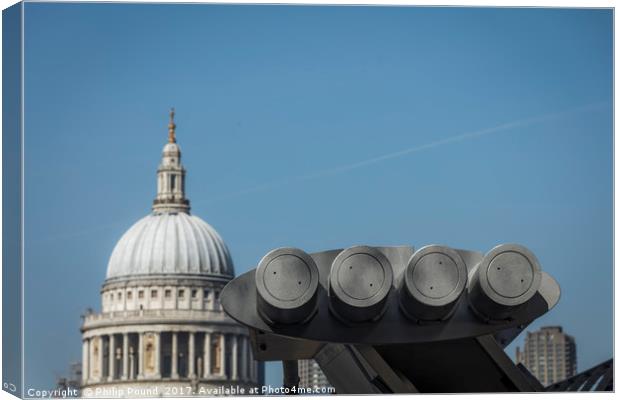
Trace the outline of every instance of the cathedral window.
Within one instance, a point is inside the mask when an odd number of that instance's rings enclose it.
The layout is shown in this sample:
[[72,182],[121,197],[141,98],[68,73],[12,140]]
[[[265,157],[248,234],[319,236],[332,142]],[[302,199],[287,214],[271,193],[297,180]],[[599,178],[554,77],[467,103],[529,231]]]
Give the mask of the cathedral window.
[[171,291],[170,289],[166,289],[164,293],[165,298],[170,298],[171,296]]
[[130,300],[132,299],[132,291],[128,291],[127,294],[127,299]]
[[144,297],[144,292],[143,290],[139,290],[138,293],[138,297],[139,299],[143,299]]
[[214,301],[213,308],[216,310],[220,310],[219,295],[219,291],[214,291]]
[[157,290],[151,290],[151,298],[157,298]]
[[192,289],[191,294],[191,296],[193,299],[197,298],[197,291],[196,289]]
[[182,288],[180,291],[179,289],[178,296],[178,297],[182,299],[183,297],[184,299],[184,291]]
[[171,175],[171,190],[174,191],[175,191],[176,181],[176,175]]
[[118,300],[121,300],[122,298],[122,293],[120,292],[118,292],[117,296]]

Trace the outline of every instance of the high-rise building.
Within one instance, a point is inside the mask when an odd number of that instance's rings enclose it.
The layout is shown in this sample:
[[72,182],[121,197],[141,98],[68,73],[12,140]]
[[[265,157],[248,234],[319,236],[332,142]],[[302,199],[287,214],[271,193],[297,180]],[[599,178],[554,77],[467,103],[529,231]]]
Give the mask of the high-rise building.
[[[157,171],[157,194],[150,213],[131,227],[121,238],[115,247],[109,260],[106,277],[101,290],[102,308],[100,313],[90,312],[85,315],[82,327],[83,358],[81,375],[83,394],[87,397],[115,397],[120,393],[127,397],[198,394],[203,396],[217,393],[202,390],[225,386],[254,387],[263,383],[263,366],[252,357],[248,330],[227,316],[220,305],[220,294],[223,288],[235,275],[231,256],[223,240],[215,230],[198,216],[191,214],[185,186],[186,171],[181,162],[181,150],[175,140],[174,110],[171,114],[168,143],[163,147],[161,162]],[[191,393],[185,390],[188,386],[195,388]]]
[[527,332],[524,347],[522,352],[518,346],[516,352],[516,361],[522,363],[543,385],[547,386],[575,375],[577,371],[576,346],[574,338],[564,333],[561,326],[548,326],[534,332]]
[[304,360],[298,360],[298,372],[300,379],[300,387],[309,388],[326,388],[331,386],[325,375],[316,361],[312,359],[308,359]]

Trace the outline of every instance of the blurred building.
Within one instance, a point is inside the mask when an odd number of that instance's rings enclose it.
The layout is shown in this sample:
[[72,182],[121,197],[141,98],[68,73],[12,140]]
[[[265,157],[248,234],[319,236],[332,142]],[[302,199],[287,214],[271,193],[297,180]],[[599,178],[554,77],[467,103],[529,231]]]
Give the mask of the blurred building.
[[548,326],[534,332],[527,332],[524,347],[522,352],[518,346],[516,352],[516,363],[522,363],[545,387],[553,383],[564,380],[576,374],[577,370],[576,347],[574,338],[564,333],[562,327],[558,326]]
[[68,376],[59,377],[57,380],[56,389],[55,388],[56,393],[67,393],[62,397],[78,397],[78,393],[77,389],[79,389],[81,385],[82,377],[82,365],[79,361],[74,363],[70,364],[69,372]]
[[124,397],[198,394],[204,396],[217,393],[210,389],[222,387],[254,388],[264,381],[263,365],[252,357],[248,330],[224,314],[220,301],[221,290],[235,275],[232,259],[224,241],[214,229],[199,217],[190,213],[190,203],[186,196],[186,171],[181,162],[181,151],[175,136],[174,112],[171,112],[168,141],[163,148],[161,161],[157,173],[156,196],[150,213],[135,223],[121,238],[114,248],[108,264],[106,278],[100,291],[102,304],[101,313],[88,312],[81,327],[83,350],[81,385],[85,395],[108,397],[122,393]]
[[298,360],[298,372],[300,379],[300,387],[309,387],[326,388],[331,386],[330,384],[317,362],[312,359],[305,360]]

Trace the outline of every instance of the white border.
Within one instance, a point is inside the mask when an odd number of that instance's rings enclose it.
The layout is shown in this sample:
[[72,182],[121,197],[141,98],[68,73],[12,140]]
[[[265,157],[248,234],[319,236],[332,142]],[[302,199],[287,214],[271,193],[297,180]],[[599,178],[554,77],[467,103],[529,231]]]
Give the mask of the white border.
[[[281,2],[258,0],[246,0],[242,1],[224,0],[216,1],[135,0],[131,1],[121,1],[117,3],[182,3],[205,4],[273,4],[322,5],[367,5],[390,6],[453,6],[486,7],[550,7],[573,8],[615,8],[615,1],[593,0],[589,1],[577,0],[566,0],[562,1],[554,0],[499,1],[484,0],[472,1],[468,0],[454,1],[447,0],[437,1],[430,0],[425,2],[406,0],[377,1],[373,2],[358,0],[318,0],[308,1],[290,0],[286,2]],[[21,274],[22,280],[22,307],[24,303],[24,240],[25,236],[24,227],[24,150],[25,146],[24,91],[24,27],[25,23],[24,4],[22,4],[22,26],[21,61],[22,65],[21,94],[21,169],[21,192],[22,210],[21,214],[22,242],[21,250],[22,264]],[[615,209],[618,204],[615,194],[615,181],[618,174],[618,167],[615,162],[615,155],[620,149],[614,134],[614,175],[614,267],[618,264],[619,259],[615,249],[620,243],[620,239],[615,235],[616,219]],[[616,82],[615,77],[618,71],[615,61],[615,48],[619,38],[615,28],[615,10],[614,12],[614,105],[613,124],[615,133],[616,110],[615,105]],[[619,336],[616,326],[615,288],[620,283],[620,279],[614,268],[614,355],[615,357],[615,343]],[[610,397],[614,394],[579,393],[579,398],[593,398]],[[21,344],[22,348],[22,390],[25,383],[24,362],[24,341],[22,336]],[[466,399],[476,399],[483,397],[496,396],[497,394],[458,395]],[[453,395],[422,395],[423,399],[430,396],[435,399],[453,398]],[[12,0],[0,0],[0,5],[4,9],[16,3]],[[503,398],[526,398],[529,394],[505,394]],[[0,400],[16,398],[6,392],[1,391]],[[73,3],[103,2],[94,0],[64,0]],[[303,399],[316,400],[316,396],[297,396],[296,398]],[[618,383],[618,368],[614,370],[614,381]],[[24,309],[22,308],[21,326],[24,331]],[[339,398],[358,398],[362,396],[339,396]],[[397,395],[390,396],[376,396],[376,398],[389,398]],[[39,0],[29,0],[29,2],[44,2]],[[2,219],[0,213],[0,233]],[[1,18],[0,20],[0,40],[1,36]],[[2,191],[0,186],[0,205]],[[0,296],[0,308],[3,303]],[[3,370],[0,364],[0,376]],[[0,359],[2,354],[0,343]],[[0,98],[0,108],[3,103]],[[2,170],[0,165],[0,180]],[[3,280],[0,275],[0,285]],[[398,395],[401,398],[408,395]],[[573,394],[564,394],[565,397]],[[2,324],[0,319],[0,329]],[[554,395],[563,395],[558,393]]]

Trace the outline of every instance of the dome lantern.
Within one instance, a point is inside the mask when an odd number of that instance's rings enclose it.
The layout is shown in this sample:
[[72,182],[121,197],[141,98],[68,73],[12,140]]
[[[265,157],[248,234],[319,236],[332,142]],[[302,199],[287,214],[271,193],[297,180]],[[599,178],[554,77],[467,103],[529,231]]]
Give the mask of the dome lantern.
[[172,107],[170,115],[168,143],[164,146],[162,154],[162,160],[157,171],[157,195],[153,203],[153,212],[164,212],[168,211],[189,213],[190,207],[189,200],[185,198],[185,170],[181,163],[181,153],[180,148],[176,142],[176,125],[174,121],[175,111]]

